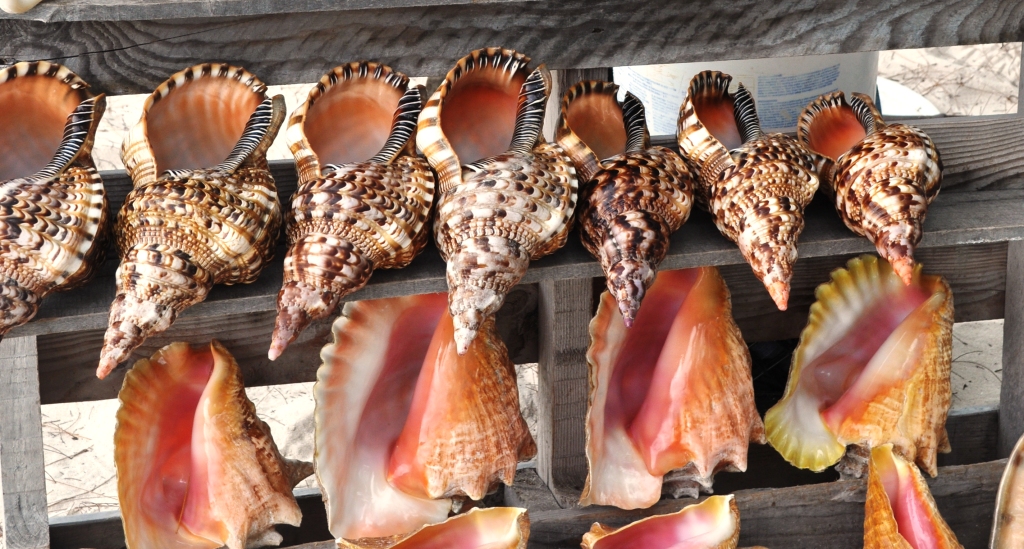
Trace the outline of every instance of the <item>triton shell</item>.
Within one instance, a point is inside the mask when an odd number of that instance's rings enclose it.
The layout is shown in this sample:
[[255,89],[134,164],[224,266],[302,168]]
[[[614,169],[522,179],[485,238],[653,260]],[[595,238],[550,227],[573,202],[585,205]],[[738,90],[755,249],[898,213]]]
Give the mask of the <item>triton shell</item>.
[[577,198],[577,179],[572,163],[561,146],[545,143],[541,133],[551,77],[543,65],[528,73],[529,58],[510,49],[488,48],[473,52],[459,61],[427,103],[419,118],[417,144],[438,174],[439,196],[434,228],[436,243],[447,264],[450,312],[455,322],[458,353],[464,353],[485,319],[500,308],[508,291],[521,279],[531,261],[550,254],[565,244]]
[[736,243],[757,277],[765,286],[780,310],[787,309],[792,268],[797,258],[797,240],[804,227],[804,211],[819,186],[813,156],[795,140],[781,134],[762,134],[753,99],[741,83],[734,94],[728,91],[732,76],[705,70],[692,79],[680,113],[677,137],[681,153],[698,175],[697,202],[710,211],[720,232]]
[[183,310],[204,300],[214,284],[252,283],[271,258],[282,219],[275,185],[266,161],[266,153],[284,119],[284,97],[267,98],[265,84],[243,69],[221,64],[202,64],[181,71],[159,86],[146,101],[142,118],[123,143],[122,157],[134,185],[118,215],[115,231],[122,262],[117,271],[117,295],[112,305],[97,375],[102,379],[150,336],[166,330]]
[[220,548],[239,549],[281,544],[282,538],[274,529],[274,524],[300,525],[301,513],[291,489],[312,472],[311,464],[282,458],[272,438],[269,426],[257,417],[253,403],[246,397],[239,367],[227,350],[214,340],[209,346],[191,348],[185,343],[172,343],[149,358],[138,361],[126,375],[122,389],[114,439],[119,501],[128,549],[181,548]]
[[557,140],[572,159],[581,182],[580,223],[583,245],[601,262],[608,289],[616,299],[627,326],[631,326],[644,295],[654,281],[657,267],[668,251],[670,235],[681,227],[689,216],[692,205],[694,182],[686,165],[677,154],[663,147],[651,147],[642,103],[628,91],[622,104],[615,98],[619,86],[606,82],[590,81],[576,84],[562,98]]
[[840,460],[850,444],[871,448],[892,442],[900,455],[915,462],[932,476],[937,475],[936,460],[938,451],[950,451],[944,426],[951,399],[950,376],[953,314],[953,300],[950,288],[942,277],[923,275],[917,266],[910,286],[904,284],[888,263],[871,255],[850,260],[845,268],[833,271],[831,281],[818,287],[808,323],[796,348],[785,395],[765,416],[768,440],[785,458],[798,467],[820,471]]
[[93,96],[84,81],[62,65],[41,62],[19,63],[0,71],[0,117],[3,121],[0,133],[0,336],[33,318],[43,297],[52,292],[72,288],[86,281],[102,259],[107,221],[105,191],[91,155],[95,132],[105,106],[104,95]]
[[738,544],[740,525],[739,511],[733,495],[710,497],[698,504],[692,504],[675,513],[649,517],[620,528],[609,528],[595,522],[590,531],[583,536],[581,545],[583,549],[735,549]]
[[39,3],[42,0],[0,0],[0,10],[10,13],[17,14],[25,13]]
[[834,92],[820,97],[805,108],[798,121],[798,138],[805,147],[819,155],[819,171],[822,179],[830,190],[843,221],[852,231],[871,240],[880,255],[892,264],[906,284],[910,284],[913,276],[914,250],[921,238],[927,207],[939,193],[942,169],[939,153],[931,139],[921,129],[901,124],[886,124],[869,97],[855,92],[848,103],[843,92]]
[[453,505],[449,497],[465,495],[478,500],[499,480],[511,485],[518,461],[532,456],[536,449],[520,413],[514,369],[490,319],[481,326],[481,337],[474,340],[466,354],[459,356],[454,348],[452,319],[447,312],[445,293],[349,303],[333,327],[335,342],[324,347],[314,395],[316,402],[316,471],[327,505],[330,531],[339,539],[379,538],[403,534],[445,519]]
[[339,66],[322,78],[291,117],[286,135],[297,164],[300,184],[292,199],[286,230],[290,247],[284,261],[284,283],[278,295],[278,317],[269,357],[275,360],[309,323],[333,313],[340,299],[364,286],[375,269],[406,267],[423,248],[429,238],[427,224],[434,193],[434,176],[426,160],[416,155],[414,137],[422,102],[423,86],[408,88],[408,78],[384,65],[362,62]]
[[715,267],[662,272],[654,283],[632,329],[627,330],[613,298],[606,291],[590,326],[591,344],[588,353],[590,392],[587,420],[588,477],[580,504],[612,505],[626,509],[650,507],[661,498],[664,475],[670,475],[676,494],[697,497],[699,488],[709,492],[715,472],[723,470],[746,470],[748,441],[764,443],[764,428],[755,408],[750,354],[732,317],[728,290]]
[[1024,473],[1024,437],[1021,437],[1015,446],[1005,469],[999,486],[993,527],[990,544],[990,549],[1012,549],[1024,546]]
[[452,517],[441,523],[425,526],[412,534],[400,535],[382,539],[339,540],[339,547],[345,549],[526,549],[529,532],[529,520],[527,510],[520,508],[497,507],[495,508],[475,508],[466,513]]
[[906,461],[893,451],[892,443],[873,448],[871,454],[865,510],[864,549],[962,549],[953,532],[941,517],[923,476],[915,465]]

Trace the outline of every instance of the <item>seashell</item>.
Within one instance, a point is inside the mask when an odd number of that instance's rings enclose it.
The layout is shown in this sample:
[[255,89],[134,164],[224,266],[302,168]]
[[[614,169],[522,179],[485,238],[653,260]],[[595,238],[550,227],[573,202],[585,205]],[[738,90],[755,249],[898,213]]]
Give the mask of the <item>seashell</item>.
[[871,449],[870,465],[865,510],[864,549],[962,549],[953,532],[939,514],[936,504],[921,473],[915,465],[906,461],[893,451],[892,443]]
[[650,147],[643,104],[628,91],[621,105],[615,97],[619,87],[609,82],[590,81],[578,83],[563,95],[556,139],[572,159],[583,185],[579,216],[583,245],[601,262],[608,290],[617,300],[627,328],[632,325],[644,295],[654,281],[657,267],[667,254],[670,235],[681,227],[689,216],[692,205],[694,183],[687,166],[677,154],[663,147]]
[[78,286],[90,277],[95,266],[102,261],[107,220],[104,186],[92,160],[91,151],[96,129],[105,107],[105,98],[89,92],[88,85],[68,69],[60,65],[40,61],[19,63],[0,71],[0,116],[4,121],[0,139],[0,237],[0,336],[34,318],[41,300],[48,294]]
[[1024,463],[1024,437],[1020,437],[1014,448],[1000,482],[990,543],[990,549],[1012,549],[1024,546],[1024,479],[1021,474]]
[[425,245],[429,234],[426,225],[433,199],[434,176],[425,159],[416,155],[414,137],[422,102],[423,86],[408,89],[408,77],[381,64],[362,62],[339,66],[324,76],[290,118],[287,137],[298,166],[299,182],[286,223],[290,249],[284,260],[284,282],[278,297],[278,316],[269,357],[275,360],[309,323],[332,314],[340,299],[364,286],[375,269],[406,267]]
[[426,104],[419,118],[417,144],[437,173],[440,187],[434,229],[437,245],[446,263],[450,313],[454,318],[458,353],[465,353],[484,320],[500,308],[508,291],[521,279],[531,261],[550,254],[565,244],[577,198],[577,176],[570,160],[560,145],[545,143],[541,132],[551,76],[543,65],[528,74],[529,57],[509,49],[489,48],[473,52],[459,61]]
[[519,408],[514,368],[495,330],[493,319],[488,319],[465,355],[454,353],[453,326],[444,293],[350,303],[333,325],[334,343],[325,346],[314,394],[316,401],[316,452],[317,478],[323,488],[330,530],[339,539],[375,538],[401,535],[446,519],[453,504],[449,498],[461,494],[479,500],[497,480],[511,484],[519,461],[536,451]]
[[496,507],[498,508],[475,508],[466,513],[454,516],[439,524],[427,525],[411,534],[395,536],[388,538],[353,540],[339,540],[339,548],[347,549],[526,549],[529,532],[529,520],[527,510],[520,508]]
[[819,156],[819,173],[832,193],[836,207],[845,224],[856,234],[865,236],[874,243],[879,254],[892,264],[906,284],[911,284],[914,267],[913,252],[921,238],[927,207],[939,193],[942,169],[941,159],[933,142],[921,129],[901,124],[886,124],[870,98],[855,92],[848,103],[842,91],[821,96],[804,109],[798,121],[798,138],[805,147]]
[[680,113],[677,137],[681,153],[698,175],[697,202],[710,211],[720,232],[738,245],[743,256],[765,286],[780,310],[787,309],[792,268],[797,258],[797,240],[804,227],[804,210],[810,202],[818,186],[813,155],[795,140],[781,134],[762,134],[753,99],[741,83],[734,94],[728,91],[732,77],[716,71],[703,71],[692,79]]
[[19,14],[26,12],[42,1],[40,0],[0,0],[0,9],[8,13]]
[[183,70],[159,86],[146,101],[141,121],[131,130],[123,145],[122,156],[134,185],[118,215],[115,231],[122,262],[117,271],[117,294],[111,310],[97,374],[102,379],[150,336],[166,330],[181,311],[205,299],[214,284],[251,283],[271,259],[282,216],[274,182],[266,161],[266,153],[284,117],[284,97],[266,98],[266,85],[243,69],[221,64],[202,64]]
[[581,545],[582,549],[629,549],[633,548],[656,549],[735,549],[738,545],[740,526],[739,511],[733,495],[712,496],[700,503],[687,506],[675,513],[649,517],[620,528],[610,528],[595,522],[589,532],[584,534]]
[[215,340],[208,346],[191,348],[185,343],[174,343],[161,349],[151,358],[138,361],[126,375],[119,397],[120,404],[114,438],[119,500],[128,548],[178,547],[239,549],[281,544],[282,538],[274,529],[274,524],[300,525],[302,515],[292,492],[294,485],[312,473],[312,464],[282,458],[272,438],[269,426],[257,417],[253,403],[247,399],[239,367],[228,351]]
[[892,442],[897,452],[935,477],[937,452],[950,450],[944,425],[951,399],[950,378],[953,311],[952,291],[942,277],[923,275],[917,266],[910,286],[905,285],[889,264],[871,255],[850,260],[845,268],[833,271],[830,282],[818,286],[806,328],[796,349],[785,395],[765,416],[768,441],[789,461],[798,467],[820,471],[840,460],[849,444],[871,448]]
[[663,476],[670,474],[677,495],[697,497],[699,487],[709,492],[714,474],[720,470],[745,471],[749,441],[764,443],[764,427],[755,407],[749,352],[732,317],[728,289],[715,267],[662,272],[654,283],[632,329],[627,330],[611,295],[605,291],[590,327],[591,343],[588,353],[590,392],[587,420],[587,454],[589,473],[580,504],[612,505],[627,509],[650,507],[659,500],[663,490]]

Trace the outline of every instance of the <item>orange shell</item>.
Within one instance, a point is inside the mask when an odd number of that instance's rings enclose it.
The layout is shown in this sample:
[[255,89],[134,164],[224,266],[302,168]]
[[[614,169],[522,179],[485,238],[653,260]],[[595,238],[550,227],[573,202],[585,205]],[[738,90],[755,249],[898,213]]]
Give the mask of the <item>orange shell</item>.
[[593,524],[590,531],[583,536],[581,547],[585,549],[735,549],[738,544],[740,529],[740,514],[733,495],[710,497],[698,504],[692,504],[675,513],[649,517],[620,528],[610,528],[597,523]]

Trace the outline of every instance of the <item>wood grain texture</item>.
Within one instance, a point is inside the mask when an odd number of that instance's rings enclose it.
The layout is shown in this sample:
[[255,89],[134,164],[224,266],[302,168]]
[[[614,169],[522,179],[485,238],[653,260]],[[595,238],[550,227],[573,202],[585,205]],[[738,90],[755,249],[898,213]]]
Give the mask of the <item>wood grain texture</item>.
[[491,44],[519,49],[554,68],[582,68],[805,55],[1017,41],[1024,37],[1024,10],[1016,0],[909,0],[897,3],[886,0],[739,0],[728,2],[681,2],[673,0],[566,0],[478,2],[348,0],[329,12],[330,2],[306,0],[285,11],[284,0],[251,3],[254,7],[241,7],[239,0],[192,1],[188,17],[167,2],[73,0],[69,8],[36,12],[49,21],[81,17],[82,21],[45,23],[30,20],[34,15],[0,18],[0,58],[7,60],[54,59],[66,64],[103,92],[147,93],[168,75],[193,63],[216,60],[241,64],[271,84],[314,82],[328,69],[343,61],[371,58],[414,76],[442,75],[465,53]]
[[1024,432],[1024,241],[1009,242],[1007,253],[1005,300],[1005,311],[1000,400],[998,453],[1000,457],[1008,457],[1018,439]]
[[0,406],[3,415],[0,421],[0,490],[2,494],[2,533],[0,541],[5,549],[32,549],[49,547],[48,521],[39,389],[39,377],[37,371],[37,343],[35,337],[5,338],[0,344]]

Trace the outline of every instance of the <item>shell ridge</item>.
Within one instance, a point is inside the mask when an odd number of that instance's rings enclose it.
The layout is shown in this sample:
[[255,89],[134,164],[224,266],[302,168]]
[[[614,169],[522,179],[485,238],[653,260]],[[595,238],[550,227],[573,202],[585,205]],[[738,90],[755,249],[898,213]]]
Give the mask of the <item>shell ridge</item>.
[[512,141],[509,148],[509,152],[521,154],[529,154],[542,138],[542,132],[547,100],[549,94],[551,77],[545,66],[541,65],[531,73],[522,86],[520,95]]
[[414,148],[410,151],[410,146],[414,141],[418,118],[422,109],[422,97],[424,90],[422,86],[416,86],[406,91],[400,99],[398,106],[394,114],[391,132],[383,148],[369,162],[389,164],[400,154],[404,152],[414,154]]
[[761,139],[765,136],[761,128],[755,105],[753,98],[747,89],[741,84],[739,84],[737,91],[733,96],[733,102],[734,114],[739,131],[740,130],[742,142],[747,143]]
[[244,163],[248,163],[252,157],[262,157],[273,141],[283,120],[285,107],[283,96],[279,95],[272,98],[265,98],[257,107],[250,117],[244,129],[241,137],[225,161],[213,168],[214,171],[229,174],[234,172]]
[[650,136],[647,126],[645,108],[642,102],[636,96],[629,92],[626,92],[625,97],[621,104],[627,137],[626,142],[626,152],[632,152],[645,150],[650,148]]

